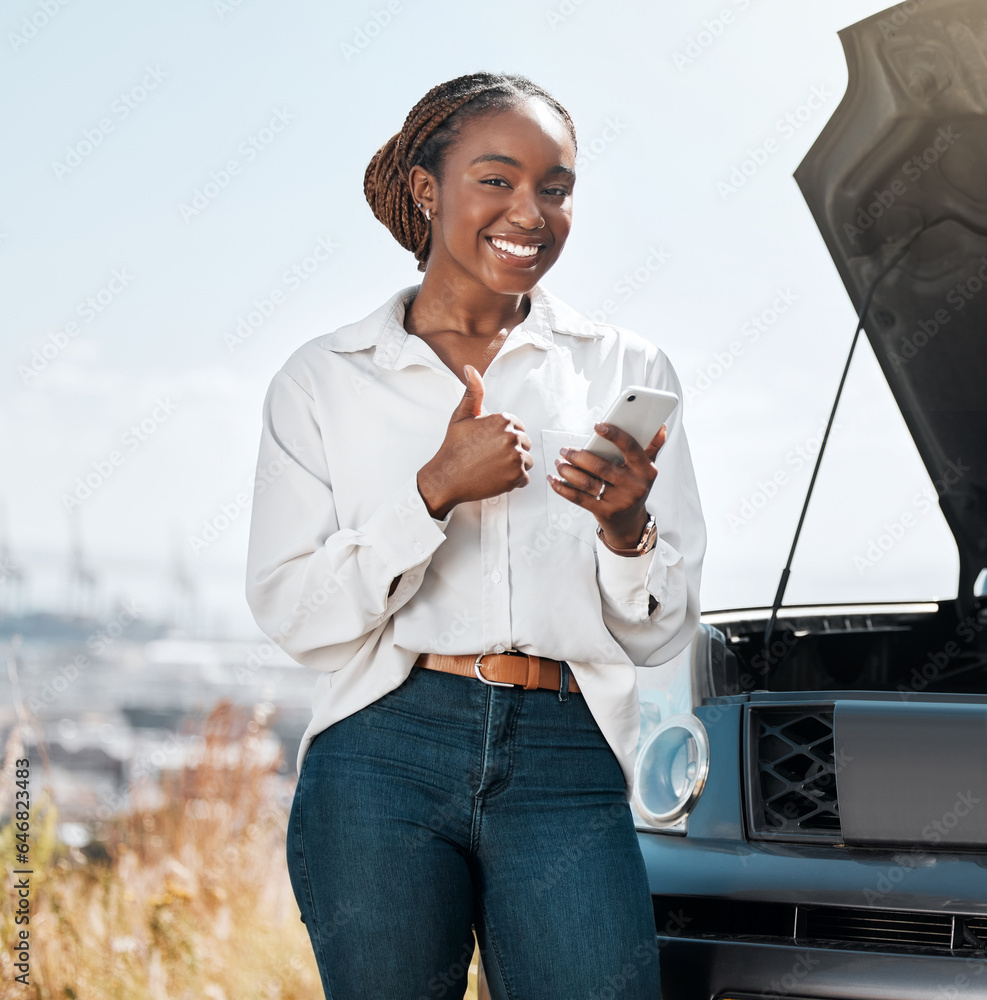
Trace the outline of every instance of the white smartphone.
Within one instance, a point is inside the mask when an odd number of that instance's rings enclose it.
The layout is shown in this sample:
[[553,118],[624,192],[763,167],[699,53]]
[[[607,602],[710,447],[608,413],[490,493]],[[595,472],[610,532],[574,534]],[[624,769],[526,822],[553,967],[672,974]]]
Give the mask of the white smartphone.
[[[645,449],[679,403],[679,399],[674,393],[641,386],[632,385],[624,388],[603,418],[598,422],[612,424],[628,432]],[[622,458],[622,453],[616,445],[594,432],[583,448],[608,461],[613,461]]]

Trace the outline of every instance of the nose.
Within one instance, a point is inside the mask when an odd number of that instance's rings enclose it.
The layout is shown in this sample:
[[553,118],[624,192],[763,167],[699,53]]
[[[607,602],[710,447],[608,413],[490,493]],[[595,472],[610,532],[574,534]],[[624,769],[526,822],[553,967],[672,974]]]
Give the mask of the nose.
[[507,214],[507,219],[510,224],[526,230],[536,230],[545,226],[545,220],[541,212],[536,198],[533,193],[522,187],[518,187],[515,192],[516,196]]

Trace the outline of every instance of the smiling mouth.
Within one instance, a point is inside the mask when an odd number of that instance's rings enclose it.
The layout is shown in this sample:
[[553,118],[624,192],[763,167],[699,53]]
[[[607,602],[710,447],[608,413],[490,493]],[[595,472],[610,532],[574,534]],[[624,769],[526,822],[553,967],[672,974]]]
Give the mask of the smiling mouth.
[[495,249],[519,259],[534,258],[544,249],[544,244],[528,245],[516,243],[505,239],[494,237],[488,237],[488,240]]

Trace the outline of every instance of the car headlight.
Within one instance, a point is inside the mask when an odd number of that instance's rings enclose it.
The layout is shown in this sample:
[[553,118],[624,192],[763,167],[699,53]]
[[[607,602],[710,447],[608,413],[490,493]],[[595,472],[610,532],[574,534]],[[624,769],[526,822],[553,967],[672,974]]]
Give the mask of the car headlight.
[[648,737],[639,750],[635,767],[634,800],[639,813],[651,825],[659,828],[671,826],[681,820],[693,807],[704,787],[709,765],[709,745],[705,728],[700,720],[693,714],[678,714],[666,718]]

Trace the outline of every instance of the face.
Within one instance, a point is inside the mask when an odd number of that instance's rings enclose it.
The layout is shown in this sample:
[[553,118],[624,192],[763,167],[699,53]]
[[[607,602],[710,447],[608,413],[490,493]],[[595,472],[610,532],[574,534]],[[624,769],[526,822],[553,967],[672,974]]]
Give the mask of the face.
[[518,295],[531,289],[556,261],[566,241],[571,225],[575,148],[565,124],[548,105],[533,98],[513,109],[489,112],[465,124],[459,139],[446,150],[439,182],[420,168],[412,168],[412,190],[418,182],[424,193],[415,197],[433,210],[432,237],[427,269],[447,278],[476,283],[493,292]]

